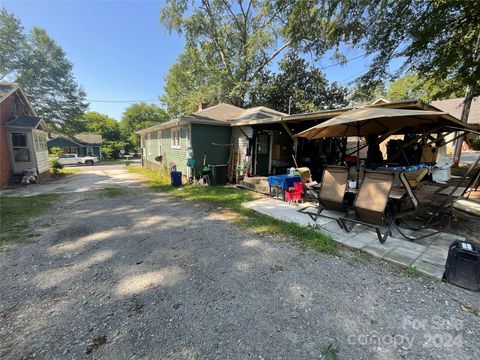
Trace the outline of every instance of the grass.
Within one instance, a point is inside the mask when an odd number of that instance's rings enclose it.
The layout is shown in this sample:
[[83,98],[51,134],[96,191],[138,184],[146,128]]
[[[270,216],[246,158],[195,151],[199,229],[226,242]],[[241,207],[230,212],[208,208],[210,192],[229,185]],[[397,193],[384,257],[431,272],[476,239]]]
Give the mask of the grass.
[[412,277],[415,277],[420,275],[419,271],[418,270],[415,266],[411,265],[405,270],[408,275]]
[[325,346],[321,353],[322,357],[323,358],[329,360],[336,360],[338,357],[338,352],[339,352],[338,348],[333,345],[334,344],[330,344],[326,346]]
[[13,243],[26,242],[34,235],[28,225],[28,221],[32,218],[41,214],[49,208],[59,195],[52,194],[27,197],[20,197],[0,196],[0,251],[6,251]]
[[62,168],[64,169],[59,169],[57,173],[60,174],[66,175],[70,175],[75,174],[80,172],[81,170],[74,168]]
[[[451,167],[451,171],[452,175],[457,176],[463,176],[467,171],[469,167],[470,166],[458,166],[460,167],[452,168]],[[476,173],[480,168],[480,166],[476,166],[471,172],[470,174],[476,174]]]
[[320,252],[327,253],[335,256],[339,255],[338,247],[331,236],[325,234],[311,227],[307,227],[291,222],[281,221],[265,215],[260,214],[250,209],[243,207],[242,203],[258,199],[260,195],[251,191],[244,190],[229,186],[210,186],[206,187],[194,186],[185,186],[179,189],[175,188],[170,185],[170,177],[168,173],[155,171],[137,166],[128,166],[127,171],[143,175],[148,179],[148,183],[150,187],[157,191],[169,193],[187,200],[204,202],[221,206],[226,208],[234,213],[233,222],[241,227],[257,234],[270,235],[281,235],[290,238],[314,249]]
[[108,188],[102,189],[102,195],[106,197],[117,197],[122,196],[126,194],[126,190],[122,188],[114,187],[110,187],[112,188]]

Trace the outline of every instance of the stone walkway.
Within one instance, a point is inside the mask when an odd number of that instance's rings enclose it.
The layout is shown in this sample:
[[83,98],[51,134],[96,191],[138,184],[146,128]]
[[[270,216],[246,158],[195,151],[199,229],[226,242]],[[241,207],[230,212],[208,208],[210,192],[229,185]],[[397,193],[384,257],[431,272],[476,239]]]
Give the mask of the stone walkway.
[[[316,224],[323,231],[331,235],[336,242],[355,249],[359,249],[373,256],[407,267],[415,267],[417,271],[434,278],[441,280],[444,272],[449,245],[456,240],[465,240],[465,238],[456,235],[444,233],[436,234],[414,242],[402,238],[394,229],[393,236],[388,238],[384,244],[380,243],[373,228],[357,224],[349,234],[341,229],[335,220],[321,217],[316,220]],[[304,226],[315,225],[314,221],[307,215],[296,211],[302,207],[314,204],[308,204],[296,206],[271,198],[265,198],[245,203],[244,206],[263,214],[282,220],[297,223]],[[324,215],[335,217],[343,215],[336,212],[323,210]],[[426,229],[413,234],[418,237],[434,230]],[[404,231],[408,236],[409,230]]]

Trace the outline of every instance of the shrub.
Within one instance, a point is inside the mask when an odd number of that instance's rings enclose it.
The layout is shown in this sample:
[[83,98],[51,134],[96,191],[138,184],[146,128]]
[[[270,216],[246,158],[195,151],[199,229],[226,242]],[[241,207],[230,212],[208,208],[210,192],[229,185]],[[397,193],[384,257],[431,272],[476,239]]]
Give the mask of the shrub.
[[472,144],[473,149],[478,151],[479,149],[480,151],[480,137],[476,139],[475,139]]
[[57,161],[56,159],[52,159],[50,162],[50,172],[53,174],[58,174],[59,172],[59,170],[63,169],[64,166]]
[[49,149],[50,158],[51,157],[55,157],[56,158],[63,154],[64,153],[62,148],[58,147],[53,147]]

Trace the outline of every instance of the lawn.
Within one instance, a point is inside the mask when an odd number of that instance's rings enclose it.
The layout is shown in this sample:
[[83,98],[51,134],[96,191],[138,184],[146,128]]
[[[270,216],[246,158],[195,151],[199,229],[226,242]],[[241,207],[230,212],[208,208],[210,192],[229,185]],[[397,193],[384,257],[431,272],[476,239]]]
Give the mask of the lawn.
[[33,230],[28,227],[28,220],[46,211],[59,196],[55,194],[49,194],[47,195],[42,195],[26,197],[20,197],[0,196],[0,251],[5,251],[13,243],[28,241],[34,234]]
[[251,191],[241,189],[231,186],[210,186],[206,187],[194,186],[184,186],[180,189],[170,186],[170,178],[168,173],[155,171],[137,166],[130,166],[125,169],[133,173],[137,173],[145,176],[148,180],[149,186],[157,191],[165,192],[183,198],[187,200],[204,202],[224,207],[235,213],[234,223],[248,230],[256,233],[267,234],[283,235],[300,242],[319,251],[333,255],[339,255],[338,247],[331,236],[325,234],[311,227],[302,226],[292,222],[287,222],[275,219],[271,217],[257,213],[253,210],[243,207],[242,203],[254,200],[262,196],[261,195]]

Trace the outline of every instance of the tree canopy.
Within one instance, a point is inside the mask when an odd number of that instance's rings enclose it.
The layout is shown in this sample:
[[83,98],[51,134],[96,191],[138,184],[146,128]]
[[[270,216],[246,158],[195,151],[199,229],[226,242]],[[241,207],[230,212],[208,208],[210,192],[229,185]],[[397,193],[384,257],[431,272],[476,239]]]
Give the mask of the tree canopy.
[[457,88],[448,81],[438,83],[432,80],[419,78],[419,76],[415,74],[407,74],[395,80],[389,87],[386,94],[386,99],[393,101],[397,101],[411,99],[420,99],[428,102],[440,99],[461,97],[464,95],[464,91],[455,89]]
[[39,115],[50,124],[67,127],[86,111],[88,107],[84,90],[77,83],[73,75],[73,66],[60,46],[52,39],[48,35],[44,29],[37,27],[33,27],[30,33],[26,34],[19,20],[2,8],[0,12],[0,63],[0,79],[5,79],[19,83]]
[[132,149],[139,149],[139,141],[138,136],[134,133],[137,131],[169,120],[170,118],[165,110],[153,104],[148,104],[141,102],[132,105],[125,110],[119,125],[124,139],[128,142]]
[[288,52],[279,63],[279,71],[276,73],[269,73],[264,75],[258,82],[259,84],[257,89],[253,91],[251,99],[254,105],[262,105],[287,113],[293,113],[311,112],[320,110],[345,107],[348,103],[347,98],[347,88],[339,86],[336,82],[330,85],[324,74],[317,68],[311,65],[304,59],[300,57],[294,52]]

